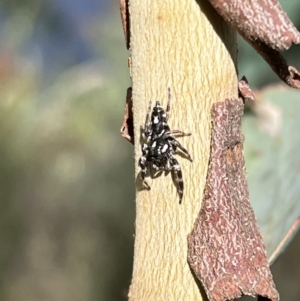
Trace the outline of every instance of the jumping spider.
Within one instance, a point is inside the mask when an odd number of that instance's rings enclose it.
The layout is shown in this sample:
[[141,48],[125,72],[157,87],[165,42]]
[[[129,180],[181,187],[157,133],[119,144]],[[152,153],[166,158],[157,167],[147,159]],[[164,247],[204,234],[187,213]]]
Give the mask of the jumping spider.
[[181,168],[178,162],[174,156],[174,154],[178,148],[186,155],[192,163],[192,159],[188,151],[176,140],[175,136],[188,136],[192,134],[188,133],[178,130],[171,130],[167,122],[170,114],[170,88],[168,88],[168,103],[165,111],[158,100],[153,108],[150,121],[151,104],[150,100],[144,127],[141,127],[142,138],[147,142],[142,145],[142,155],[139,160],[139,165],[141,169],[140,176],[147,189],[150,190],[150,187],[145,179],[147,175],[149,163],[155,168],[155,173],[162,171],[171,171],[174,180],[177,187],[177,192],[179,196],[179,203],[181,203],[183,196],[184,185],[183,181]]

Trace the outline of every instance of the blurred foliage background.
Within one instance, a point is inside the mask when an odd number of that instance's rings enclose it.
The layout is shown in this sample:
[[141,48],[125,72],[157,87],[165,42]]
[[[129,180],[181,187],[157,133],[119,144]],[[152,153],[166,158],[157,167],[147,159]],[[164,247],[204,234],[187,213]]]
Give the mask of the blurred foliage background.
[[[110,301],[125,300],[131,277],[133,251],[134,215],[134,163],[132,146],[120,136],[119,131],[123,118],[126,90],[130,83],[127,61],[128,53],[126,49],[119,14],[118,1],[98,0],[1,0],[0,5],[0,160],[0,299],[13,301],[58,300],[105,300]],[[273,268],[275,280],[283,300],[299,300],[299,264],[297,258],[300,248],[299,234],[285,254],[276,261]],[[241,75],[246,75],[253,88],[259,89],[278,80],[266,63],[245,42],[239,41],[239,70]],[[300,28],[300,1],[293,0],[281,3],[298,29]],[[291,64],[300,68],[299,48],[295,47],[285,54]],[[283,94],[282,105],[287,107],[289,95]],[[250,151],[249,176],[257,170],[252,168]],[[250,193],[255,185],[255,175],[250,181]],[[253,109],[249,115],[255,119],[258,114]],[[300,187],[293,195],[294,200],[300,195]],[[255,205],[255,212],[260,213],[260,206]],[[295,175],[300,166],[296,165],[294,171]],[[295,135],[290,138],[297,142]],[[293,120],[299,119],[296,113]],[[263,214],[258,220],[265,219]]]

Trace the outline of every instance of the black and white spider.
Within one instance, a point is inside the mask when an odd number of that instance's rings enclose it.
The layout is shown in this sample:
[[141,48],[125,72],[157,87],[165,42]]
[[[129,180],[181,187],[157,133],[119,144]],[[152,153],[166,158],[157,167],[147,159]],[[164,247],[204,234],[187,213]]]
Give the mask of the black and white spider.
[[174,154],[178,148],[187,156],[190,161],[193,161],[188,151],[176,140],[175,136],[188,136],[192,134],[188,133],[178,130],[171,130],[167,122],[170,114],[170,89],[168,89],[168,101],[166,109],[165,111],[158,100],[152,110],[151,118],[150,120],[151,104],[150,100],[144,127],[141,127],[142,137],[145,141],[142,145],[142,155],[139,160],[139,165],[141,169],[140,176],[147,189],[150,190],[150,187],[145,179],[148,174],[148,168],[151,163],[156,173],[162,171],[171,171],[176,185],[179,198],[179,203],[181,203],[183,196],[184,185],[183,181],[181,168],[177,160],[174,156]]

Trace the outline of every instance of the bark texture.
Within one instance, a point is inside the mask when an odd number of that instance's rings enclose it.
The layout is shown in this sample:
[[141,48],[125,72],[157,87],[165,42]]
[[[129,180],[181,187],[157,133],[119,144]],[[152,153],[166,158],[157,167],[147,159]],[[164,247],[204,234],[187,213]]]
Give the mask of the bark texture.
[[214,7],[223,18],[240,33],[243,38],[250,43],[257,52],[263,57],[273,70],[285,83],[294,88],[300,88],[300,73],[294,66],[289,66],[284,58],[279,51],[286,50],[293,44],[300,44],[300,33],[289,19],[277,0],[253,0],[249,1],[231,0],[209,0]]
[[224,301],[237,299],[243,295],[260,296],[268,297],[269,300],[278,301],[279,297],[270,271],[262,236],[258,228],[253,210],[250,204],[243,151],[243,143],[244,139],[241,129],[241,120],[244,110],[244,102],[242,98],[227,100],[213,104],[212,115],[212,122],[213,126],[211,148],[211,155],[203,203],[193,231],[189,236],[189,261],[197,277],[203,284],[210,301]]

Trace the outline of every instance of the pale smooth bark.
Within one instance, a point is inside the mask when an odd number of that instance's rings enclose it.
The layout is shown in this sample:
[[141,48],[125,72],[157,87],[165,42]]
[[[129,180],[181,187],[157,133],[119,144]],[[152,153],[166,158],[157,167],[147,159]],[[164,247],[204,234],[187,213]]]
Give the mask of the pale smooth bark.
[[194,161],[192,163],[179,155],[175,155],[182,168],[185,187],[183,201],[181,206],[170,174],[153,179],[147,178],[151,191],[144,190],[141,181],[137,180],[136,207],[136,224],[133,275],[129,293],[129,301],[175,301],[202,300],[201,294],[187,262],[187,236],[191,231],[200,208],[207,172],[210,151],[211,107],[214,102],[237,96],[237,88],[236,59],[237,53],[235,32],[227,26],[206,1],[180,0],[129,0],[131,37],[130,46],[135,136],[135,146],[136,178],[139,173],[138,160],[141,155],[140,128],[144,124],[149,101],[153,103],[158,99],[165,107],[167,102],[167,88],[171,87],[171,114],[169,120],[170,128],[191,132],[192,136],[178,139],[189,151]]

